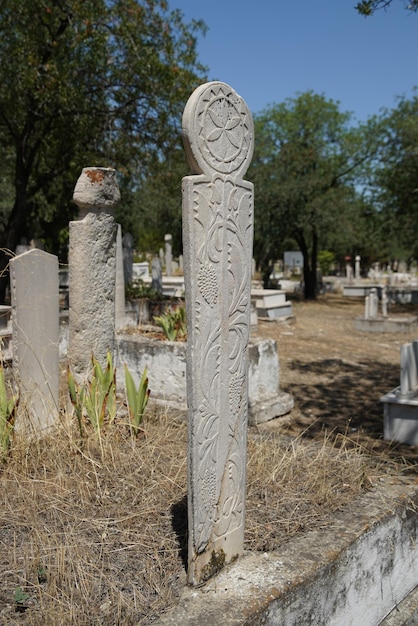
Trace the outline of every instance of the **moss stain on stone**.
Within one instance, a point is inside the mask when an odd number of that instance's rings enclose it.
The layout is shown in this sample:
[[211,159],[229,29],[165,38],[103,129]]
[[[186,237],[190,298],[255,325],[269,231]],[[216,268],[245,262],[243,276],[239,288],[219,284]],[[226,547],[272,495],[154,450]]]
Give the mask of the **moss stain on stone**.
[[225,563],[225,553],[222,548],[218,551],[216,553],[213,549],[210,560],[202,569],[200,578],[202,583],[206,581],[216,574],[224,567]]

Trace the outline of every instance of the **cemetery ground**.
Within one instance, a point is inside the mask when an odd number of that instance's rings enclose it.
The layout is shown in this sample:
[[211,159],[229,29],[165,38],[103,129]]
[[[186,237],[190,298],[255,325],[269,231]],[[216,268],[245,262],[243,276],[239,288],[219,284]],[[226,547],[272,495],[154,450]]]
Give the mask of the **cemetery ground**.
[[[14,440],[10,456],[0,469],[1,497],[0,520],[0,624],[145,625],[150,624],[176,601],[186,582],[186,424],[167,412],[149,407],[140,437],[132,438],[122,411],[116,423],[99,437],[92,433],[80,440],[74,418],[64,414],[59,432],[46,439],[31,442]],[[258,336],[277,339],[280,363],[280,389],[293,395],[296,407],[286,416],[248,430],[246,551],[271,551],[291,537],[313,528],[332,528],[333,514],[390,476],[401,481],[415,474],[418,448],[383,441],[383,408],[378,398],[399,384],[399,346],[416,336],[359,332],[354,329],[354,317],[364,314],[364,301],[327,293],[315,302],[293,302],[295,321],[259,322]],[[396,312],[418,313],[418,309],[402,306]]]

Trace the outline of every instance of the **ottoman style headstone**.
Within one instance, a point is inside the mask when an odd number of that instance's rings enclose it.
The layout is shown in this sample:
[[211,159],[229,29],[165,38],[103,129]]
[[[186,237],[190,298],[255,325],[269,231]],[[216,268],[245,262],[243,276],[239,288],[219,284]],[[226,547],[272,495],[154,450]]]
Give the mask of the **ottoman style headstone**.
[[11,294],[13,334],[13,369],[19,387],[20,397],[16,426],[18,431],[33,435],[40,436],[57,423],[59,415],[59,295],[58,257],[37,249],[33,249],[10,259]]
[[251,114],[242,98],[229,86],[221,82],[211,82],[197,88],[186,105],[183,117],[183,132],[186,151],[193,176],[183,178],[183,226],[184,264],[188,333],[187,350],[187,388],[189,431],[188,472],[189,558],[189,583],[199,584],[242,553],[244,533],[246,464],[246,439],[248,404],[248,349],[251,299],[250,294],[253,239],[253,185],[242,179],[251,161],[253,149],[253,124]]
[[116,244],[117,226],[113,217],[113,209],[120,197],[115,170],[109,168],[89,167],[83,169],[75,187],[73,199],[80,209],[80,220],[70,222],[69,255],[69,345],[68,357],[71,369],[77,380],[82,380],[90,370],[90,363],[92,352],[104,368],[108,350],[113,355],[115,340],[115,291],[116,269]]

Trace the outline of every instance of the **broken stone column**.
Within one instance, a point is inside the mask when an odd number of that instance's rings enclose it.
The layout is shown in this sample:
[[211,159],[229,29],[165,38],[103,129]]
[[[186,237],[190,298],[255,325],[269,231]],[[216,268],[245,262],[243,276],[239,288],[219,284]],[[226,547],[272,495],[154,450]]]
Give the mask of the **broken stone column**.
[[117,226],[113,217],[113,210],[120,197],[115,170],[110,168],[88,167],[83,169],[75,188],[73,198],[80,210],[80,220],[70,222],[69,254],[69,340],[68,355],[70,367],[77,380],[83,380],[90,369],[91,356],[93,353],[104,368],[108,350],[113,356],[115,341],[115,291],[116,269],[116,244]]
[[183,117],[183,132],[186,151],[193,175],[183,179],[183,234],[185,286],[188,330],[187,353],[187,389],[189,436],[188,463],[189,559],[188,575],[190,584],[199,584],[243,552],[245,511],[246,439],[248,412],[248,345],[250,326],[250,296],[253,237],[253,185],[242,179],[251,161],[253,149],[253,124],[251,114],[242,98],[229,86],[221,82],[211,82],[198,87],[187,102]]
[[17,256],[10,260],[11,294],[13,334],[13,365],[14,375],[19,387],[19,408],[15,427],[19,432],[39,436],[46,433],[59,419],[59,294],[58,257],[37,249],[33,249]]

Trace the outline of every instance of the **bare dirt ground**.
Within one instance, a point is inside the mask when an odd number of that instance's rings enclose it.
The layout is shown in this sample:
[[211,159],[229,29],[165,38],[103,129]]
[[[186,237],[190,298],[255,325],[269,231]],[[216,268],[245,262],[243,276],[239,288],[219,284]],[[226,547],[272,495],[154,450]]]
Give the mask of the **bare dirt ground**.
[[[81,440],[73,416],[64,413],[60,429],[49,438],[36,442],[14,440],[9,457],[0,469],[0,625],[146,626],[176,602],[186,582],[187,526],[186,425],[166,413],[150,408],[145,417],[143,435],[133,439],[122,406],[119,419],[99,436],[91,431]],[[354,330],[354,318],[363,313],[363,302],[329,294],[312,303],[294,302],[294,322],[260,322],[258,335],[277,339],[281,370],[280,388],[294,395],[295,407],[289,415],[248,430],[246,551],[272,550],[300,531],[332,526],[332,514],[388,476],[411,480],[416,471],[418,448],[383,441],[383,408],[378,398],[399,384],[399,345],[416,336],[364,333]],[[413,307],[401,307],[404,314],[418,313]]]
[[[330,431],[353,435],[357,433],[358,440],[375,451],[388,453],[393,457],[403,457],[413,464],[418,460],[418,447],[389,444],[383,441],[383,406],[379,398],[399,385],[400,375],[400,348],[402,344],[416,339],[416,331],[405,333],[370,333],[354,329],[354,318],[364,315],[364,298],[349,298],[332,294],[319,297],[316,302],[293,301],[294,323],[277,323],[261,322],[259,329],[259,335],[277,339],[281,371],[280,388],[294,396],[295,407],[288,419],[277,420],[268,426],[293,435],[303,433],[304,437],[314,437],[325,431]],[[418,305],[391,305],[388,316],[418,315]]]

